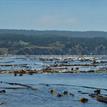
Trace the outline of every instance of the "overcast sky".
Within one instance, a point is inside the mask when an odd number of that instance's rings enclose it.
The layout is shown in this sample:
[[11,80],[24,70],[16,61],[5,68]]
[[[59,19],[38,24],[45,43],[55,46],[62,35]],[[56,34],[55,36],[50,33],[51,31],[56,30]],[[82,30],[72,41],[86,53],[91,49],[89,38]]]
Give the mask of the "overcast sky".
[[25,29],[44,30],[58,30],[85,31],[93,31],[107,31],[107,0],[0,0],[0,29]]

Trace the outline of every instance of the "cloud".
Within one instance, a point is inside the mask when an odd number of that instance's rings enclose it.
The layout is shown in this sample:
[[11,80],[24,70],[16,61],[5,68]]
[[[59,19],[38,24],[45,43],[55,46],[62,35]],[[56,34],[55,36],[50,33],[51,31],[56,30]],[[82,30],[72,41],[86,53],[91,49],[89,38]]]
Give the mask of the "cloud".
[[35,25],[43,28],[47,29],[51,28],[50,29],[54,28],[53,29],[57,28],[58,30],[58,28],[60,29],[63,28],[61,29],[65,28],[67,29],[68,28],[73,28],[71,27],[75,26],[79,24],[77,19],[75,18],[69,17],[65,16],[67,17],[63,16],[65,17],[61,16],[57,16],[54,15],[50,16],[43,16],[38,19],[37,20],[35,24],[37,24]]

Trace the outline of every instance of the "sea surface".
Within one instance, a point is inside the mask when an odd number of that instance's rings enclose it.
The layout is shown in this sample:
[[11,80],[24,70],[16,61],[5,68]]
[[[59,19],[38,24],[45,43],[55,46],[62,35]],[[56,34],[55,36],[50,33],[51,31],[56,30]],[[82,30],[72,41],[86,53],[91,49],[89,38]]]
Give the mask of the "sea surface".
[[[107,107],[107,104],[96,101],[96,99],[89,97],[89,95],[87,94],[93,93],[96,88],[101,89],[101,93],[105,95],[107,95],[107,91],[104,89],[107,89],[107,74],[100,74],[90,73],[92,74],[86,73],[73,74],[69,73],[57,73],[52,74],[38,74],[30,75],[26,74],[22,76],[15,76],[12,74],[0,74],[0,90],[6,90],[6,93],[0,93],[0,107]],[[7,62],[9,65],[9,63],[16,64],[25,64],[25,62],[30,65],[30,64],[34,66],[33,67],[32,70],[35,67],[39,69],[44,66],[44,62],[39,61],[38,59],[34,57],[26,58],[25,56],[20,58],[20,57],[11,56],[11,58],[7,57],[6,58],[1,57],[0,63],[2,64]],[[74,94],[74,96],[70,95],[64,95],[61,97],[57,97],[57,95],[55,95],[59,93],[61,94],[65,91],[69,91],[67,92]],[[85,104],[80,102],[80,99],[84,97],[87,98],[88,98],[88,102],[86,103]],[[51,95],[50,90],[54,90],[56,94],[52,94]],[[1,66],[1,69],[5,69],[5,66]],[[15,67],[13,66],[14,67],[10,69],[12,69]],[[16,69],[18,69],[21,67],[19,66],[20,67]],[[47,63],[47,62],[45,63],[46,65]]]
[[[88,96],[90,95],[86,94],[82,94],[78,92],[82,91],[84,93],[93,93],[94,89],[82,87],[83,86],[85,86],[97,88],[101,88],[102,90],[101,89],[102,94],[107,95],[107,91],[103,90],[104,89],[102,88],[107,89],[107,75],[105,74],[37,74],[31,75],[17,76],[16,77],[10,74],[1,74],[0,77],[0,81],[2,81],[2,83],[0,83],[0,88],[1,90],[4,89],[6,90],[6,93],[2,94],[0,94],[0,102],[4,102],[3,103],[0,107],[42,107],[107,107],[107,104],[106,104],[96,101],[97,100]],[[63,93],[63,91],[67,91],[70,93],[74,94],[74,96],[69,95],[60,97],[55,96],[57,95],[52,95],[50,92],[51,89],[53,89],[57,92],[55,93]],[[30,86],[33,88],[23,87],[25,86],[11,85],[7,84],[9,83],[18,83],[28,85],[26,86]],[[82,97],[88,98],[89,100],[87,103],[83,104],[79,101]]]

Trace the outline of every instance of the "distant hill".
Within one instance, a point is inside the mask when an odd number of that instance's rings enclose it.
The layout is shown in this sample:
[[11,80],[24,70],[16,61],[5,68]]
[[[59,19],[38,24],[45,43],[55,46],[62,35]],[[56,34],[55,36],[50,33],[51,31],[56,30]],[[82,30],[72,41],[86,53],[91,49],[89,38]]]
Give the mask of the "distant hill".
[[15,34],[26,35],[30,36],[31,35],[50,35],[51,36],[52,35],[57,36],[61,36],[76,37],[85,37],[89,38],[92,37],[90,38],[95,37],[107,37],[107,32],[101,31],[57,31],[51,30],[47,31],[49,30],[44,31],[34,30],[14,30],[4,29],[0,29],[0,35],[3,34]]
[[0,29],[0,54],[107,54],[107,32],[99,31],[86,31],[82,32],[78,31],[44,31],[26,30],[16,30]]

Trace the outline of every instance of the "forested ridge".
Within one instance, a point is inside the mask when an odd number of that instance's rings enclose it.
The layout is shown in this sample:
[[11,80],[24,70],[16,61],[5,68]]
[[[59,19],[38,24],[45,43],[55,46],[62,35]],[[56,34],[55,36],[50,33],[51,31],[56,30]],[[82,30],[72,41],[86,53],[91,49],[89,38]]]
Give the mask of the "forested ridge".
[[43,31],[25,30],[15,30],[1,29],[0,32],[0,54],[9,54],[28,55],[44,55],[42,54],[49,55],[78,55],[82,54],[82,55],[86,54],[90,55],[91,54],[98,54],[102,55],[103,54],[107,54],[107,32],[95,31],[86,31],[82,32],[76,31]]

